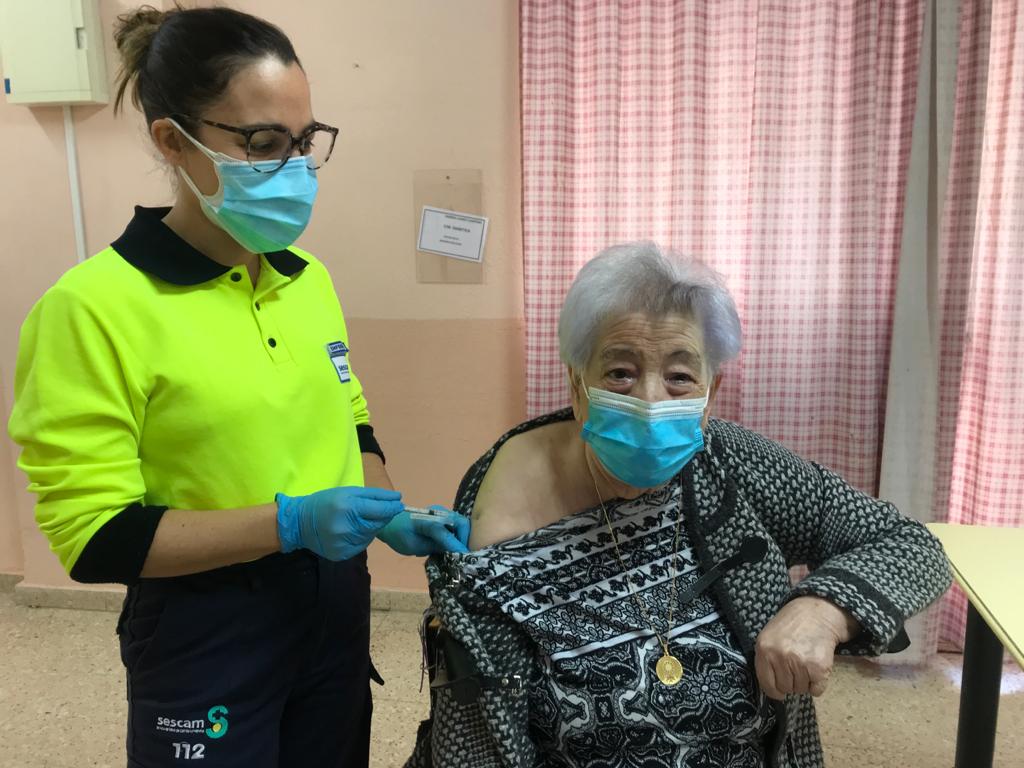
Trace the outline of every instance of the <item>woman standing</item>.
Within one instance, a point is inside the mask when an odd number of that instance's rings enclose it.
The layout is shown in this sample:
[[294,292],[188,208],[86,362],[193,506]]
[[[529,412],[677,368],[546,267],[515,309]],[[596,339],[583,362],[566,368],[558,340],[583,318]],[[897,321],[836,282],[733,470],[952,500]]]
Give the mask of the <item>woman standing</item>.
[[118,629],[128,682],[128,765],[150,767],[202,759],[207,766],[366,766],[370,722],[369,583],[364,549],[377,536],[405,555],[464,549],[469,526],[414,521],[391,486],[358,380],[351,370],[345,322],[328,273],[314,257],[292,246],[309,220],[317,189],[317,169],[328,161],[338,130],[314,119],[306,75],[287,36],[265,20],[224,8],[159,11],[144,7],[120,18],[115,37],[123,67],[115,109],[127,93],[144,114],[153,142],[177,178],[174,206],[163,209],[137,207],[125,231],[111,246],[63,276],[33,309],[23,327],[10,432],[23,449],[19,463],[38,497],[37,520],[64,566],[80,582],[124,582],[129,588]]

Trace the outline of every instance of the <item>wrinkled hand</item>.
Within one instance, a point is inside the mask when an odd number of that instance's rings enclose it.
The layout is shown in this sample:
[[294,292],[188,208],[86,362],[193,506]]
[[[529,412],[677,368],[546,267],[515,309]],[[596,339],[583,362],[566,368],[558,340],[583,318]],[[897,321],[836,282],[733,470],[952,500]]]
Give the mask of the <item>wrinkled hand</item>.
[[280,493],[276,495],[278,532],[282,551],[287,553],[299,548],[306,548],[327,559],[336,561],[350,558],[364,551],[380,530],[404,509],[399,492],[377,488],[345,487],[324,490],[305,496],[290,497]]
[[788,694],[809,694],[820,697],[826,689],[833,666],[835,649],[838,645],[851,639],[859,630],[859,624],[847,612],[825,599],[811,596],[803,596],[788,602],[768,623],[757,638],[755,649],[755,670],[762,690],[769,698],[781,700]]
[[426,520],[411,517],[409,513],[404,511],[393,518],[390,523],[378,533],[378,537],[399,554],[413,556],[425,556],[449,551],[463,553],[468,551],[467,547],[470,531],[470,520],[466,516],[452,512],[446,508],[435,505],[430,508],[449,512],[449,517]]

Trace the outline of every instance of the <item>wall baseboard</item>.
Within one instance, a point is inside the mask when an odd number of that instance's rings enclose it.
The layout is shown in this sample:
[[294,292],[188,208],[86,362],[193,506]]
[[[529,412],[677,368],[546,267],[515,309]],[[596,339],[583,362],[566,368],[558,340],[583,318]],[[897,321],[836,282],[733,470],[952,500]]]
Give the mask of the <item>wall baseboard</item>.
[[422,591],[408,591],[385,589],[371,589],[371,609],[377,611],[403,611],[421,613],[430,605],[429,593]]
[[80,610],[91,610],[117,612],[121,610],[126,588],[111,585],[100,587],[73,586],[57,587],[28,584],[21,582],[14,586],[14,602],[19,605],[34,608],[56,608]]
[[0,573],[0,593],[8,592],[12,592],[17,584],[23,579],[23,576],[19,574],[7,573]]
[[[85,586],[52,587],[24,583],[20,574],[0,574],[0,592],[13,592],[15,604],[36,608],[55,608],[120,612],[126,588],[118,586],[89,587]],[[429,596],[426,592],[383,589],[372,589],[371,594],[371,609],[375,611],[404,611],[422,613],[429,605]]]

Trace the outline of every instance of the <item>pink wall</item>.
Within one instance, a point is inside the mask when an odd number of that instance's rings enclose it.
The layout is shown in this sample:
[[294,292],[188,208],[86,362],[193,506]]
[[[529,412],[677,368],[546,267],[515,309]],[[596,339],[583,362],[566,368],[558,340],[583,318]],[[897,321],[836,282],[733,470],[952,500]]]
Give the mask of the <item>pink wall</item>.
[[[341,128],[338,147],[321,177],[321,194],[313,223],[300,244],[318,254],[334,275],[355,343],[373,352],[360,357],[360,371],[393,477],[410,499],[423,503],[449,503],[463,470],[500,432],[523,417],[522,294],[519,204],[518,33],[516,4],[470,0],[393,0],[383,3],[307,0],[301,14],[283,13],[280,2],[251,0],[230,4],[279,23],[292,38],[311,79],[316,116]],[[0,147],[3,171],[0,200],[0,393],[5,417],[9,412],[18,329],[30,306],[75,260],[61,109],[12,106],[0,99]],[[74,107],[88,252],[100,250],[121,232],[135,203],[162,204],[169,199],[168,177],[149,148],[140,117],[133,110],[116,119],[109,107]],[[412,239],[413,171],[440,168],[483,170],[485,214],[491,219],[483,285],[418,285]],[[14,466],[15,447],[0,439],[0,572],[23,572],[27,583],[56,586],[69,584],[34,525],[24,477]],[[421,565],[373,547],[370,558],[376,587],[422,589]],[[106,27],[135,3],[103,0],[100,7]],[[112,77],[117,63],[108,39],[108,67]],[[424,372],[410,382],[408,370]]]

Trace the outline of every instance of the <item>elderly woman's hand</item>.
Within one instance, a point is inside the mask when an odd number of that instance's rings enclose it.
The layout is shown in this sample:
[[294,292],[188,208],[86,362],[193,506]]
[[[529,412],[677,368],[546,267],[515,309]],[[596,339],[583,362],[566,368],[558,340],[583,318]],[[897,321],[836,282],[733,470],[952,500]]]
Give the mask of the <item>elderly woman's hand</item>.
[[835,648],[841,643],[848,641],[859,632],[859,625],[851,615],[824,598],[805,596],[788,602],[764,628],[758,637],[755,649],[755,668],[761,688],[768,697],[781,700],[787,694],[808,694],[819,697],[825,691],[833,666]]

